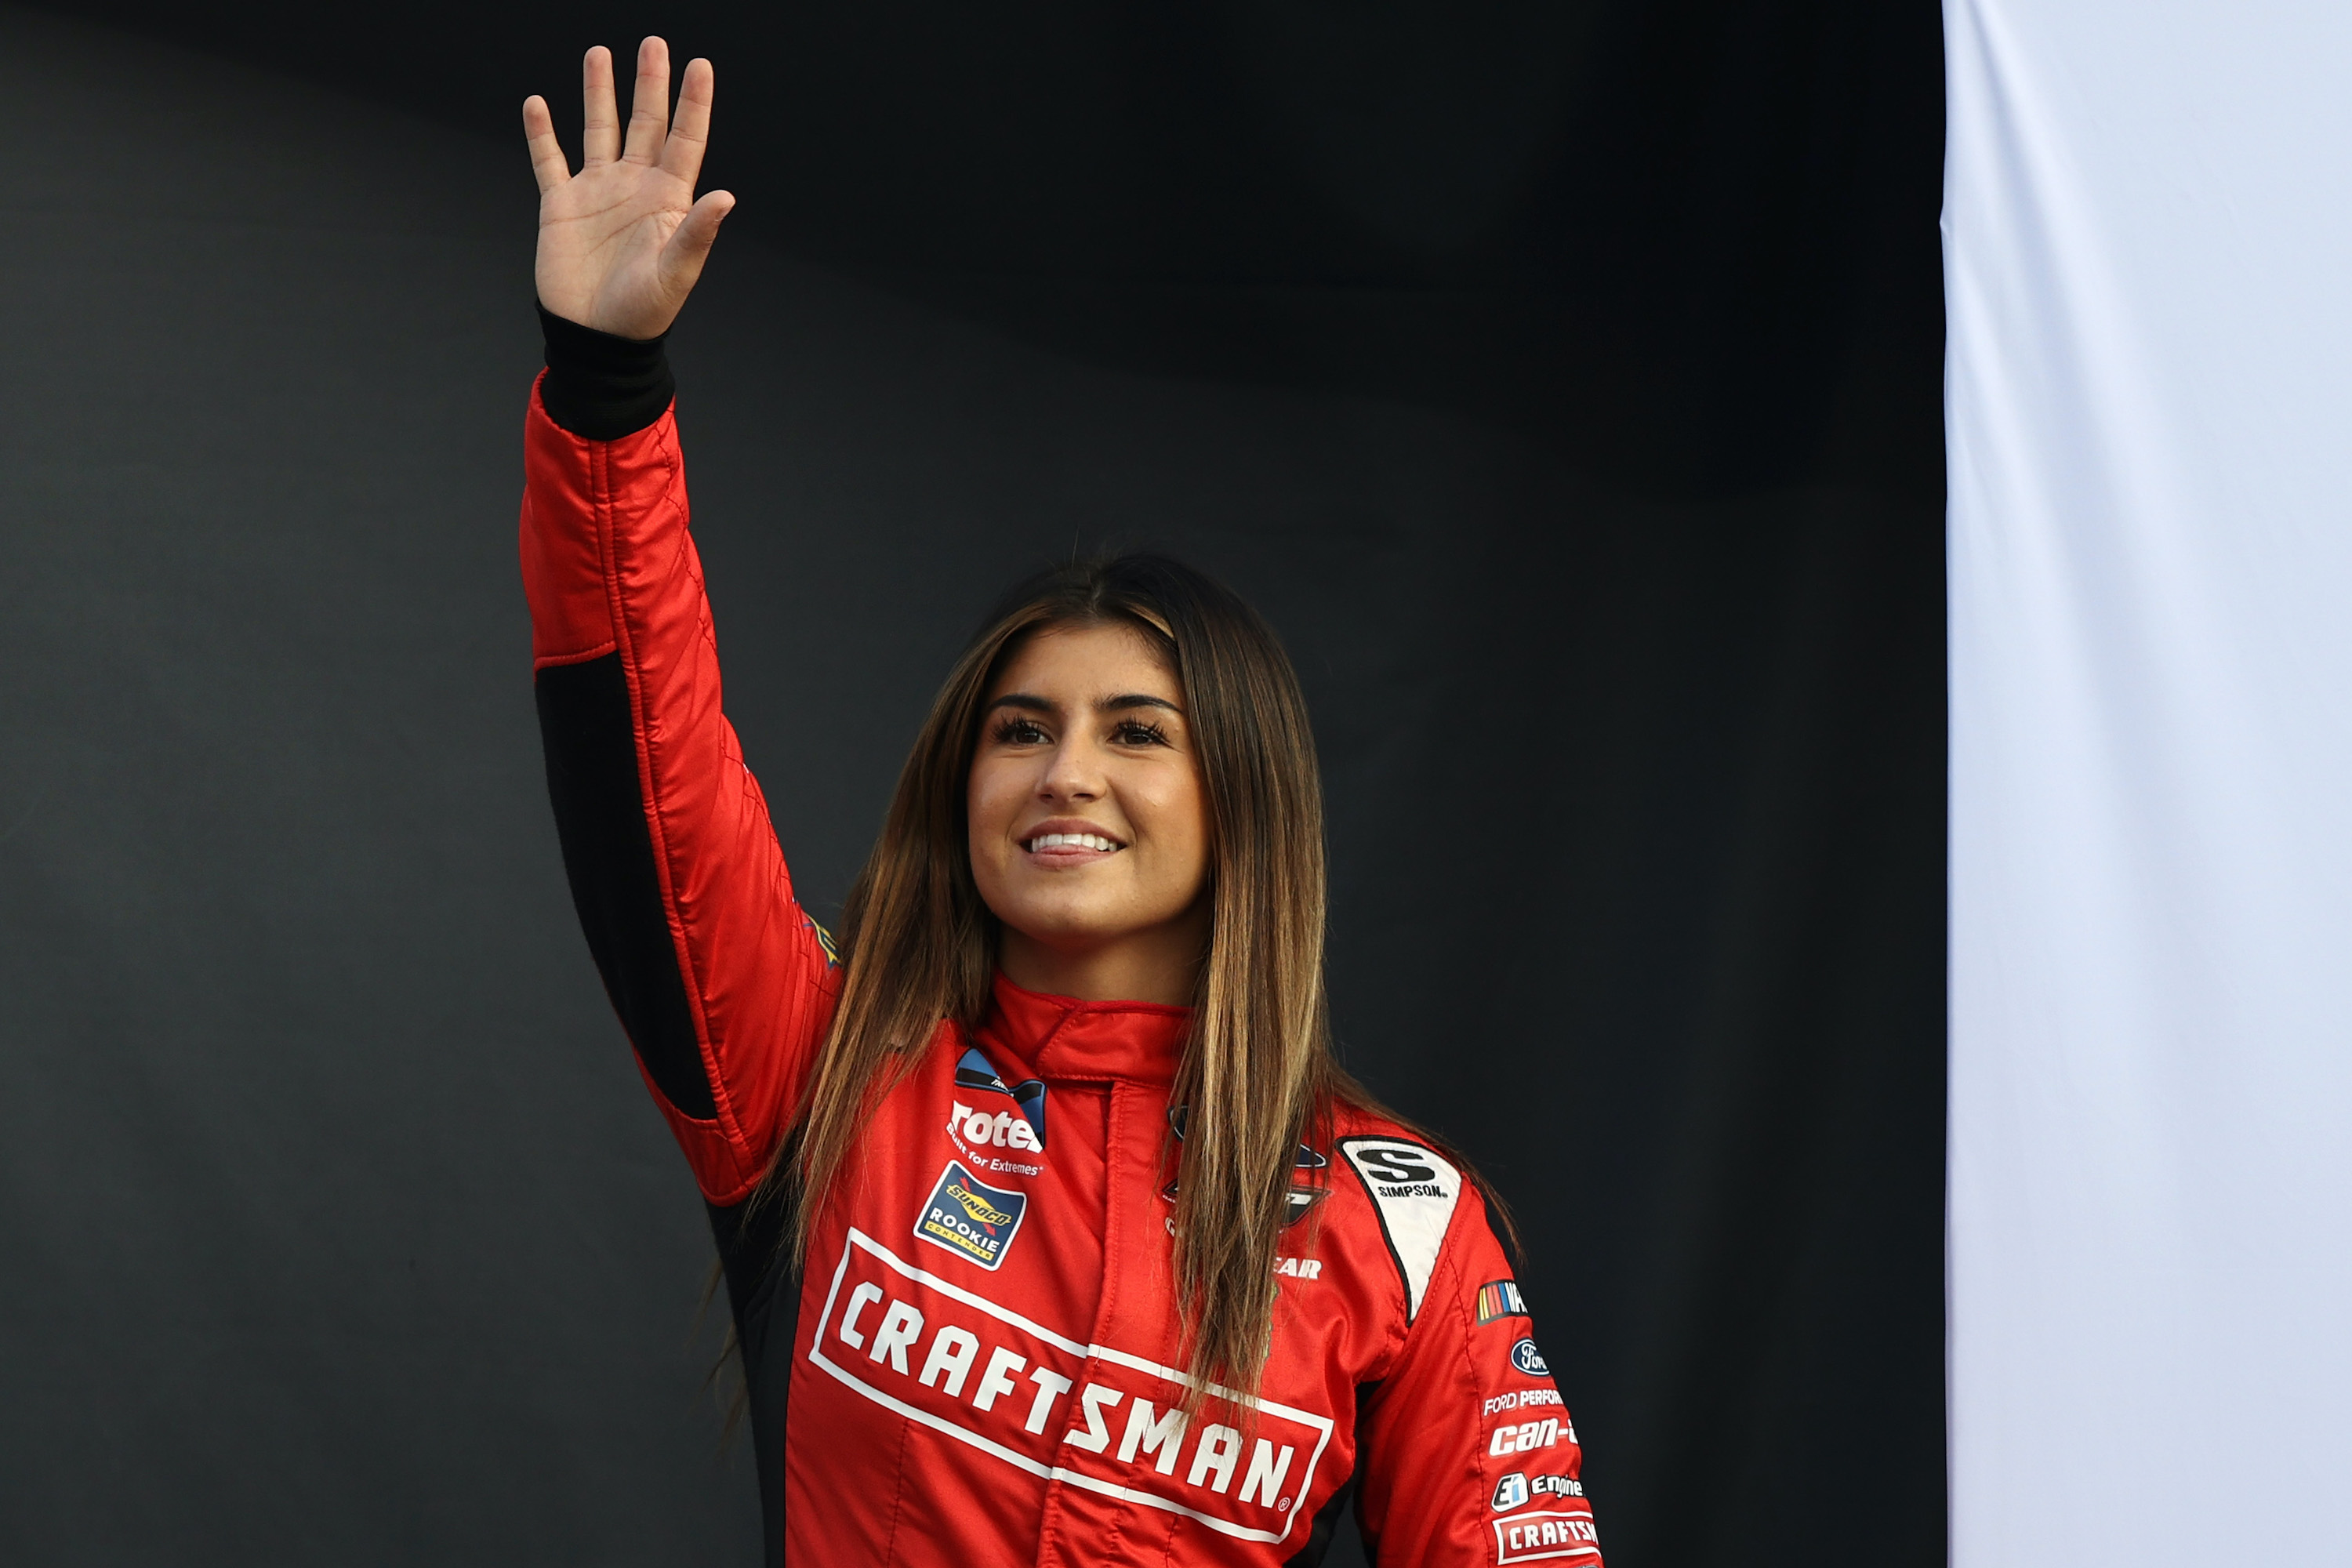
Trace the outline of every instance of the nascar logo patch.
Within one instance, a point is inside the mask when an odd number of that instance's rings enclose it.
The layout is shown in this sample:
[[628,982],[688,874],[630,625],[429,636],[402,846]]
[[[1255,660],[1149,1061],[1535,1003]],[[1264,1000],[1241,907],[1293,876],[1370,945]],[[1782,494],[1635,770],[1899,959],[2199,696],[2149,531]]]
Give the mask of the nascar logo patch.
[[980,1181],[959,1162],[950,1160],[925,1204],[914,1228],[915,1236],[992,1271],[1000,1267],[1018,1231],[1029,1200],[1026,1194],[996,1188]]
[[1515,1280],[1506,1279],[1486,1283],[1479,1288],[1476,1299],[1476,1322],[1482,1326],[1506,1317],[1525,1317],[1529,1315]]

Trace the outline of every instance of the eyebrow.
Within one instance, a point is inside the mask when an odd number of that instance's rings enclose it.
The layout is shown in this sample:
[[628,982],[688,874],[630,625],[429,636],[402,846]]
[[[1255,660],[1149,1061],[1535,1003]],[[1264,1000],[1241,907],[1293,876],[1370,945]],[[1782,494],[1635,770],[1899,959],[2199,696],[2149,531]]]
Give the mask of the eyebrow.
[[[1093,704],[1097,711],[1105,713],[1138,708],[1160,709],[1181,716],[1184,710],[1175,702],[1157,696],[1141,693],[1125,693],[1104,698]],[[998,698],[990,704],[990,710],[1010,708],[1029,711],[1051,713],[1058,710],[1057,705],[1043,697],[1032,693],[1014,692]]]

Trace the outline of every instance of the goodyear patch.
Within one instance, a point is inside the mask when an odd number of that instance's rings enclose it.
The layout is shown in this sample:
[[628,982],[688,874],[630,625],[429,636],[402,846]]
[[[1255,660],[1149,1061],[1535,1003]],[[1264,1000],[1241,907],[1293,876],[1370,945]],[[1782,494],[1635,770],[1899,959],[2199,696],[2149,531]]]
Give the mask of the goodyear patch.
[[1528,1314],[1516,1280],[1506,1279],[1484,1283],[1478,1289],[1476,1300],[1476,1321],[1481,1326],[1507,1317],[1525,1317]]
[[1020,1227],[1029,1198],[1025,1194],[997,1188],[979,1181],[960,1161],[949,1161],[913,1227],[915,1236],[992,1271],[1000,1267]]

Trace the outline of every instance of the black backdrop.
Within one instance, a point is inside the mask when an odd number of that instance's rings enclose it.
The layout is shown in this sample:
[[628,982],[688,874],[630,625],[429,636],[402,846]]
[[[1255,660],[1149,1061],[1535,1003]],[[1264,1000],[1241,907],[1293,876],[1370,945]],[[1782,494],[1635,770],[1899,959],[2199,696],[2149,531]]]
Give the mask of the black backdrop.
[[1938,13],[1926,0],[961,7],[894,0],[822,5],[181,6],[110,0],[52,16],[0,8],[8,374],[0,378],[0,1556],[16,1563],[730,1562],[754,1555],[753,1488],[698,1384],[717,1337],[695,1314],[709,1249],[689,1182],[638,1085],[572,922],[540,781],[512,542],[532,202],[513,105],[534,88],[569,112],[579,47],[656,28],[721,65],[714,173],[744,204],[675,341],[684,426],[736,717],[814,907],[838,900],[934,679],[995,587],[1077,542],[1167,546],[1235,582],[1285,632],[1308,681],[1334,807],[1336,1016],[1349,1060],[1383,1095],[1456,1137],[1517,1203],[1532,1248],[1522,1276],[1580,1428],[1610,1561],[1639,1565],[1941,1561],[1943,837]]

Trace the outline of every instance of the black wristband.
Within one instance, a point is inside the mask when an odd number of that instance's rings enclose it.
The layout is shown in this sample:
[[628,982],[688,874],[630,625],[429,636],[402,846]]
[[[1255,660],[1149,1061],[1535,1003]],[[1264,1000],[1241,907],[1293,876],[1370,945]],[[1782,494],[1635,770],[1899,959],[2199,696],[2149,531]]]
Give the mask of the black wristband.
[[546,374],[541,385],[541,399],[551,419],[562,428],[590,440],[612,440],[640,431],[656,422],[673,401],[676,384],[666,356],[665,337],[642,342],[615,336],[551,314],[542,305],[537,308],[545,346]]

